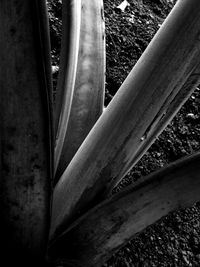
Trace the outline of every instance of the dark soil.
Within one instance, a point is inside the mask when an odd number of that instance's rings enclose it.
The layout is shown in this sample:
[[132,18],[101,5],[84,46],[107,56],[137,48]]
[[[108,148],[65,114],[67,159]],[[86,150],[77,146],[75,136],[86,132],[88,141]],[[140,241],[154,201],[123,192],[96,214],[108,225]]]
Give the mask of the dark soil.
[[[123,12],[117,7],[123,0],[104,0],[106,29],[106,88],[105,107],[110,101],[116,92],[163,22],[175,3],[173,0],[128,0],[130,5]],[[196,203],[193,207],[177,211],[170,214],[138,235],[106,263],[104,266],[110,267],[177,266],[200,266],[200,203]],[[184,156],[191,154],[196,151],[200,150],[200,90],[198,87],[170,124],[154,143],[145,155],[122,181],[115,191],[119,191],[126,186],[131,184],[142,176],[144,176]],[[61,29],[61,0],[53,0],[49,4],[52,50],[52,65],[58,66],[59,62],[60,41]],[[56,85],[57,70],[54,74],[54,89]]]

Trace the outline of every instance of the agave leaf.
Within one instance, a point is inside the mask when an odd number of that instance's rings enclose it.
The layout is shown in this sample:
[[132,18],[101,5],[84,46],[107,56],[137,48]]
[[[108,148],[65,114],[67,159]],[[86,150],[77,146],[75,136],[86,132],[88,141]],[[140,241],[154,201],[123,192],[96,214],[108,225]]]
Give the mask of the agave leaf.
[[1,97],[0,108],[0,145],[1,156],[0,171],[0,208],[1,212],[0,229],[1,240],[3,245],[1,249],[2,262],[6,262],[7,266],[12,266],[19,263],[20,266],[36,266],[35,258],[40,261],[45,252],[48,237],[50,214],[51,174],[52,176],[51,164],[52,158],[51,141],[51,93],[52,91],[50,73],[51,72],[47,14],[46,7],[46,1],[25,1],[1,0],[0,11],[0,31],[1,35],[0,48],[0,60],[1,64],[0,73],[0,93]]
[[[184,85],[199,63],[200,55],[199,29],[200,25],[200,6],[197,0],[188,1],[182,0],[177,3],[168,17],[146,50],[124,82],[112,101],[90,132],[76,154],[63,174],[54,191],[51,231],[51,238],[53,238],[84,212],[99,203],[113,183],[120,180],[130,168],[130,164],[142,146],[145,139],[144,137],[148,130],[159,114],[160,119],[164,115],[167,99],[173,100],[180,90]],[[181,104],[183,99],[179,99]]]
[[104,262],[123,246],[136,234],[140,232],[153,223],[170,212],[180,208],[189,206],[200,199],[199,190],[200,192],[200,152],[192,156],[173,163],[170,165],[148,176],[127,189],[107,200],[90,211],[81,218],[51,244],[49,248],[49,258],[60,260],[65,263],[72,262],[76,262],[77,266],[89,267],[96,266],[102,266]]
[[[141,138],[142,144],[139,148],[137,152],[127,166],[125,172],[124,170],[124,175],[138,162],[152,144],[159,135],[171,121],[194,91],[200,83],[200,62],[184,84],[179,91],[171,94],[166,100],[166,101],[149,126],[144,134]],[[111,194],[112,189],[116,186],[119,181],[120,180],[116,180],[111,183],[107,189],[107,193],[105,195]]]
[[80,37],[79,48],[78,63],[73,98],[64,142],[56,175],[56,180],[59,179],[71,160],[75,153],[102,112],[104,99],[104,85],[105,81],[104,77],[105,69],[105,46],[104,21],[102,17],[103,13],[103,4],[101,0],[93,1],[82,0],[81,5],[82,5]]
[[81,9],[81,0],[64,0],[62,3],[62,15],[63,19],[62,26],[62,34],[60,62],[60,70],[58,80],[58,84],[56,92],[55,124],[54,129],[56,137],[55,150],[55,162],[54,167],[55,171],[56,171],[60,158],[65,138],[71,107],[74,89],[78,58],[78,53],[80,33]]

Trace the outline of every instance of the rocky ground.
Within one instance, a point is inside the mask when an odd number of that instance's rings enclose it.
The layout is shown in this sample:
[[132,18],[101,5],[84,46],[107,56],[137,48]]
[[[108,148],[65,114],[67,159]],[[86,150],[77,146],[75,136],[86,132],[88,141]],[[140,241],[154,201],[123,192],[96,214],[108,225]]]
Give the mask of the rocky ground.
[[[124,1],[120,0],[104,0],[106,29],[106,88],[105,107],[110,101],[152,38],[163,22],[175,3],[173,0],[127,0],[129,5],[123,10],[117,7]],[[163,266],[200,266],[200,203],[196,203],[193,207],[177,211],[170,214],[137,236],[107,262],[104,266],[110,267]],[[198,87],[170,124],[151,147],[145,155],[123,180],[118,187],[117,191],[126,186],[132,183],[139,178],[152,172],[175,160],[199,150],[200,148],[200,90]],[[56,81],[57,73],[56,69],[59,64],[60,38],[61,32],[61,0],[49,1],[49,8],[51,32],[52,54],[52,63],[55,67],[54,80],[54,88],[56,85]]]

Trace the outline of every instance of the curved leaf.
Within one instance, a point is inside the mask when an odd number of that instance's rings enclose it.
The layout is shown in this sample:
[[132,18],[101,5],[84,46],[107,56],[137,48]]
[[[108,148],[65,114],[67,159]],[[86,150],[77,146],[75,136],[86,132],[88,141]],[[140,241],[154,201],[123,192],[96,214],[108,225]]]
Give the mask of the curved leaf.
[[51,262],[55,260],[66,264],[71,262],[76,263],[74,266],[90,267],[95,266],[95,267],[102,266],[105,261],[115,253],[131,239],[136,234],[140,232],[153,223],[173,210],[191,205],[195,202],[200,200],[200,152],[195,155],[184,159],[171,164],[167,167],[148,176],[127,189],[107,200],[90,211],[81,218],[51,244],[49,248],[49,257],[51,257]]
[[104,77],[105,69],[105,39],[103,13],[103,4],[101,0],[95,1],[90,1],[82,0],[81,23],[79,49],[78,62],[75,85],[71,109],[64,142],[56,175],[56,180],[59,179],[73,157],[75,153],[102,112],[104,99],[104,85],[105,81]]
[[67,128],[72,101],[74,89],[78,58],[78,52],[80,33],[81,9],[81,0],[64,0],[62,3],[62,15],[63,19],[62,26],[62,34],[60,62],[60,68],[58,80],[58,84],[56,92],[56,99],[55,120],[55,124],[54,129],[56,137],[55,143],[55,161],[54,168],[56,172],[63,146]]

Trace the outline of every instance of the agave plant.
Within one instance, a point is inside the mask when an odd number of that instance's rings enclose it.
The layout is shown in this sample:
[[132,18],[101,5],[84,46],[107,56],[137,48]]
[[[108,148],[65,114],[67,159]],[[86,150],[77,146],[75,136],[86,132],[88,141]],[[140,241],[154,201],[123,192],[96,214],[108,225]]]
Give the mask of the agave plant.
[[0,8],[0,29],[1,35],[0,50],[1,128],[0,203],[1,217],[0,221],[1,257],[4,266],[18,265],[23,266],[100,266],[137,233],[174,209],[187,206],[199,200],[200,180],[199,153],[174,163],[149,176],[143,178],[127,189],[112,196],[111,191],[117,184],[139,160],[189,97],[200,82],[200,5],[198,0],[179,0],[166,20],[126,79],[103,114],[105,67],[105,41],[103,7],[102,0],[91,1],[81,0],[63,0],[63,26],[60,69],[55,109],[52,103],[52,92],[50,50],[48,18],[46,8],[46,1],[1,0]]

